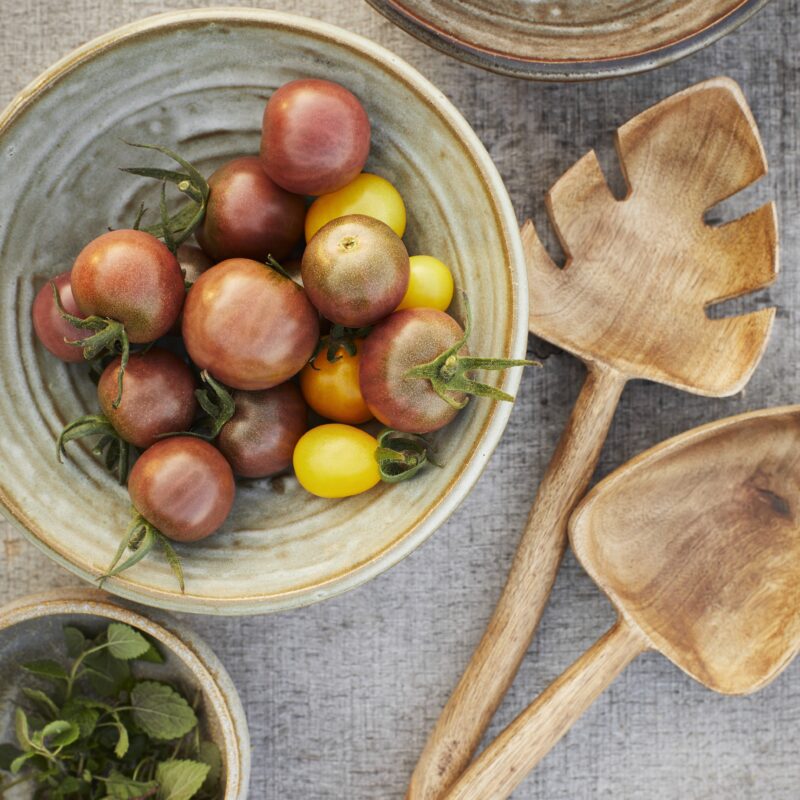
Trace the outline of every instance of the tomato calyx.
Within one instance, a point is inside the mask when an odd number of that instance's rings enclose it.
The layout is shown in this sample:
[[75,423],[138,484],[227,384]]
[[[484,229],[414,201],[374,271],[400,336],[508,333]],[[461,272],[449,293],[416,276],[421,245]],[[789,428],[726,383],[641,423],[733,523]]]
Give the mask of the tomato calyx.
[[[184,575],[181,560],[176,551],[165,536],[139,513],[134,511],[134,515],[109,567],[105,573],[98,579],[98,585],[101,589],[107,579],[116,576],[140,562],[158,545],[159,545],[170,567],[178,582],[181,592],[185,591]],[[119,563],[126,551],[130,550],[131,554],[123,563]]]
[[121,356],[121,362],[118,378],[118,393],[112,404],[114,408],[118,408],[122,398],[124,374],[128,363],[130,352],[130,346],[128,336],[124,326],[121,322],[108,318],[95,315],[83,318],[71,314],[65,310],[55,283],[51,280],[50,284],[54,295],[56,306],[62,318],[73,326],[83,330],[93,330],[94,334],[84,339],[76,340],[65,340],[67,344],[82,348],[84,357],[88,361],[92,361],[105,353]]
[[442,466],[433,457],[432,449],[428,441],[422,436],[402,432],[386,428],[377,437],[378,446],[375,451],[375,458],[378,464],[381,480],[388,483],[398,483],[413,477],[429,463],[438,467]]
[[102,457],[107,470],[112,473],[116,473],[117,479],[120,485],[125,485],[130,468],[131,456],[131,445],[122,439],[116,431],[106,416],[99,414],[91,414],[77,418],[65,426],[62,430],[57,441],[56,455],[59,462],[63,464],[63,456],[67,455],[65,446],[68,442],[88,436],[100,436],[99,440],[91,452],[97,456]]
[[158,440],[174,437],[184,437],[189,436],[210,442],[216,439],[223,427],[233,416],[235,412],[235,403],[232,396],[227,388],[213,378],[206,369],[200,372],[200,379],[209,386],[210,390],[206,388],[195,389],[194,394],[197,400],[198,404],[207,416],[198,421],[192,430],[178,430],[160,434],[154,437]]
[[[471,395],[509,402],[513,402],[515,397],[491,385],[476,381],[468,377],[467,373],[479,369],[498,371],[517,366],[541,366],[541,362],[525,359],[511,359],[461,356],[457,353],[467,344],[471,331],[471,317],[469,304],[465,295],[465,319],[464,334],[461,339],[430,362],[413,367],[406,373],[406,377],[429,380],[435,392],[453,408],[461,409],[465,407]],[[463,400],[455,399],[454,393],[468,395]]]
[[[206,211],[210,190],[206,179],[192,164],[170,149],[159,145],[125,142],[133,147],[153,150],[169,157],[182,167],[184,171],[179,171],[148,167],[135,167],[121,168],[123,172],[162,181],[161,210],[161,223],[142,229],[161,240],[174,252],[193,234],[195,230],[202,222]],[[166,183],[173,183],[180,192],[190,201],[170,217],[166,209]]]
[[232,396],[225,387],[211,376],[207,370],[203,370],[200,376],[202,381],[207,384],[210,389],[203,388],[195,390],[195,396],[201,408],[209,415],[206,423],[208,427],[207,433],[198,435],[209,440],[215,439],[226,423],[231,419],[235,412],[235,404]]
[[308,363],[315,371],[320,369],[314,364],[318,356],[325,349],[327,359],[330,363],[334,363],[343,357],[339,352],[341,348],[351,357],[357,355],[357,349],[356,340],[365,338],[372,329],[372,325],[358,328],[349,328],[339,324],[334,324],[328,334],[320,339]]

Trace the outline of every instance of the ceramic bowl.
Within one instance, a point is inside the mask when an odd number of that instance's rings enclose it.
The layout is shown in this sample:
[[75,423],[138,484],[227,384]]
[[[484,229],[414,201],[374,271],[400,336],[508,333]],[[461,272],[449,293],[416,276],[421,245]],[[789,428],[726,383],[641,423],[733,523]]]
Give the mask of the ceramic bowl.
[[584,0],[551,0],[535,2],[528,0],[367,0],[378,10],[395,23],[428,44],[469,63],[511,76],[550,81],[572,81],[612,77],[641,72],[671,63],[690,54],[732,31],[770,0],[607,0],[591,2]]
[[[526,349],[527,295],[523,257],[515,214],[497,171],[473,131],[442,93],[396,56],[359,36],[310,19],[261,10],[212,9],[172,13],[144,20],[97,39],[58,62],[19,95],[0,117],[0,170],[5,200],[0,206],[0,352],[0,424],[4,429],[0,460],[0,503],[28,537],[58,562],[90,581],[104,572],[129,521],[129,498],[85,447],[71,444],[72,460],[61,466],[55,460],[55,440],[65,422],[96,408],[96,396],[84,365],[68,366],[57,361],[34,340],[29,312],[35,291],[47,277],[68,268],[83,245],[108,227],[130,227],[140,202],[158,208],[158,188],[115,167],[154,162],[150,154],[127,147],[122,140],[166,143],[207,172],[228,158],[257,151],[263,106],[275,87],[300,76],[320,76],[344,83],[364,102],[374,129],[368,169],[381,173],[400,188],[410,215],[406,241],[411,253],[432,253],[449,264],[471,303],[474,322],[471,349],[476,354],[522,358]],[[443,468],[428,470],[424,477],[334,502],[305,494],[292,476],[240,485],[232,515],[221,532],[200,543],[180,548],[186,572],[186,593],[181,594],[166,564],[152,556],[105,585],[109,591],[150,605],[193,612],[235,614],[267,612],[315,602],[365,582],[403,558],[430,535],[458,505],[481,474],[510,415],[510,404],[474,401],[439,438]],[[490,379],[514,395],[521,375],[517,368]]]
[[64,657],[62,630],[65,625],[73,625],[84,631],[99,631],[111,621],[121,622],[143,631],[159,644],[165,663],[160,665],[137,664],[138,674],[150,679],[173,682],[188,691],[198,689],[202,692],[202,717],[205,727],[204,734],[217,744],[223,761],[224,800],[247,800],[250,771],[250,745],[246,717],[236,690],[226,670],[208,646],[190,630],[165,615],[152,620],[131,609],[116,604],[103,592],[92,589],[73,588],[54,590],[22,598],[0,609],[0,741],[13,741],[13,712],[20,695],[20,680],[25,677],[17,665],[36,658],[53,658],[61,662]]

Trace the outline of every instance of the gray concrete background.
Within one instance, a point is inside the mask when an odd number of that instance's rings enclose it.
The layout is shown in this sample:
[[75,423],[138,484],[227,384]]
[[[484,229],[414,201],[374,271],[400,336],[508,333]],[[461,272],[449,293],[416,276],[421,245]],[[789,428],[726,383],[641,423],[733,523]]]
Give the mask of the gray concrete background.
[[[431,726],[481,634],[503,581],[533,494],[581,383],[581,365],[560,355],[526,376],[506,435],[473,494],[427,544],[388,573],[364,587],[325,604],[272,617],[190,620],[212,642],[238,685],[250,719],[254,762],[251,797],[269,800],[371,800],[403,797],[408,777]],[[798,401],[799,195],[800,24],[798,0],[776,0],[736,33],[683,61],[649,74],[598,84],[544,85],[495,76],[447,58],[399,31],[359,0],[287,0],[252,3],[317,16],[368,36],[402,56],[440,87],[460,108],[488,148],[508,186],[520,219],[532,214],[543,228],[543,195],[548,186],[589,147],[598,147],[602,162],[613,170],[611,135],[615,127],[651,103],[704,78],[725,73],[741,83],[761,128],[772,172],[757,187],[720,209],[729,218],[768,197],[777,197],[781,221],[782,273],[778,283],[755,302],[775,302],[781,310],[767,355],[745,394],[724,400],[701,399],[656,385],[634,384],[627,389],[603,454],[599,476],[648,446],[698,424],[740,411]],[[659,655],[646,655],[634,663],[515,794],[515,798],[653,800],[755,798],[800,797],[800,662],[794,664],[772,685],[751,698],[721,698],[695,684]],[[2,104],[57,58],[96,35],[154,12],[206,3],[123,0],[0,0],[0,100]],[[491,732],[495,734],[613,620],[610,605],[569,556],[538,636]],[[73,584],[77,579],[51,563],[5,523],[0,523],[0,601],[44,587]]]

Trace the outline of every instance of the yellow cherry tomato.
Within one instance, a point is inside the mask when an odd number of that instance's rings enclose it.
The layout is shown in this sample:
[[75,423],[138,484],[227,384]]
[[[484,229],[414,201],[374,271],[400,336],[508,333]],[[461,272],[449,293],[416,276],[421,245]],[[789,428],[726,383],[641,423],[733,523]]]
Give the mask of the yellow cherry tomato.
[[293,457],[294,470],[300,484],[309,492],[320,497],[331,498],[345,497],[359,494],[375,486],[381,480],[375,454],[378,444],[375,438],[361,429],[339,423],[332,423],[313,428],[302,436],[295,446]]
[[418,255],[410,257],[410,275],[408,289],[397,309],[416,308],[432,308],[444,311],[449,307],[454,291],[454,283],[452,274],[447,266],[437,258],[425,255]]
[[340,217],[352,214],[360,214],[379,219],[389,226],[398,236],[403,237],[406,225],[406,210],[401,196],[391,183],[382,177],[369,173],[362,173],[351,182],[337,191],[320,196],[310,205],[305,220],[305,235],[307,243],[319,229],[329,222]]
[[325,345],[311,364],[307,364],[300,373],[300,387],[304,397],[309,406],[320,415],[336,422],[358,424],[366,422],[373,418],[361,394],[359,378],[360,350],[364,341],[356,339],[352,342],[356,349],[355,355],[350,355],[343,345],[336,352],[336,360],[332,361],[328,360],[328,349]]

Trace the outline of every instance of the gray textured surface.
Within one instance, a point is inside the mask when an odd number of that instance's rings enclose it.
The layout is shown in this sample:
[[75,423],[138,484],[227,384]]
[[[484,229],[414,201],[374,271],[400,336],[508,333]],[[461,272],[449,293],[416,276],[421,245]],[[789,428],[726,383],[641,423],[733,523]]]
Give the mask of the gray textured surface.
[[[192,621],[214,646],[240,688],[249,715],[254,753],[252,798],[370,800],[402,797],[408,776],[430,728],[481,633],[500,588],[535,489],[581,381],[581,367],[569,357],[555,357],[540,371],[527,374],[506,436],[473,494],[431,540],[402,564],[365,587],[323,605],[274,617]],[[800,96],[800,0],[776,0],[737,33],[684,61],[651,74],[598,84],[546,86],[495,76],[461,64],[420,45],[357,0],[292,0],[259,4],[321,17],[373,38],[403,56],[445,91],[471,122],[496,161],[521,218],[532,213],[543,228],[543,192],[587,147],[597,147],[608,170],[615,169],[609,136],[615,127],[650,103],[703,78],[726,73],[741,83],[760,125],[772,171],[764,181],[720,210],[729,217],[772,195],[779,201],[783,271],[777,285],[754,302],[776,302],[780,309],[771,347],[746,393],[726,400],[705,400],[654,385],[632,384],[626,392],[601,461],[601,475],[653,443],[700,423],[748,409],[797,401],[800,388],[797,263],[800,253],[798,153]],[[721,698],[695,684],[662,658],[651,654],[636,661],[517,792],[516,798],[601,798],[648,799],[797,798],[800,794],[800,663],[795,663],[771,686],[751,698]],[[0,102],[4,103],[36,74],[70,49],[115,26],[158,11],[196,4],[130,0],[0,0]],[[599,635],[613,618],[608,604],[573,560],[568,557],[538,637],[491,731],[496,734],[530,698]],[[41,587],[72,584],[76,579],[52,564],[6,524],[0,522],[0,601]]]

